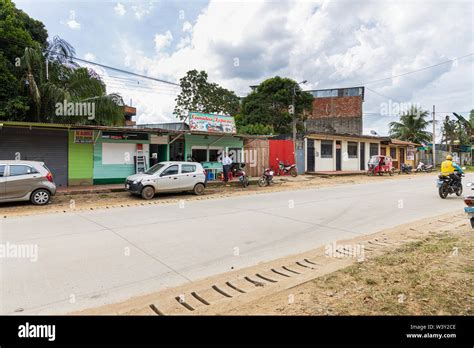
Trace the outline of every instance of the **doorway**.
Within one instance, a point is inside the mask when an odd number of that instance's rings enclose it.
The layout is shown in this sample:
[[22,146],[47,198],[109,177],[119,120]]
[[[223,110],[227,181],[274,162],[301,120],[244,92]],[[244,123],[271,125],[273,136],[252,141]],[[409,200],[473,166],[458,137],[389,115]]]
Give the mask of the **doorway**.
[[336,141],[336,171],[341,171],[341,141]]
[[360,148],[360,170],[365,170],[365,144],[364,142],[360,142],[359,146]]

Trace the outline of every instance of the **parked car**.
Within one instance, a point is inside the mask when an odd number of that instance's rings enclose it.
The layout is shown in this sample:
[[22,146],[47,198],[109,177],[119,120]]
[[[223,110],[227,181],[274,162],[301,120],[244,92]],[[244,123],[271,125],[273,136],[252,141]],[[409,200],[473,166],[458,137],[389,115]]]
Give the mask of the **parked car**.
[[125,184],[125,189],[133,194],[138,194],[148,200],[153,198],[155,193],[168,192],[176,192],[193,191],[195,195],[200,195],[204,192],[207,182],[206,173],[201,164],[196,162],[188,162],[169,161],[157,163],[144,173],[136,174],[127,177]]
[[51,172],[43,162],[33,161],[11,161],[13,160],[4,161],[0,160],[0,202],[29,201],[36,205],[45,205],[50,201],[51,197],[55,195],[56,191],[56,187]]

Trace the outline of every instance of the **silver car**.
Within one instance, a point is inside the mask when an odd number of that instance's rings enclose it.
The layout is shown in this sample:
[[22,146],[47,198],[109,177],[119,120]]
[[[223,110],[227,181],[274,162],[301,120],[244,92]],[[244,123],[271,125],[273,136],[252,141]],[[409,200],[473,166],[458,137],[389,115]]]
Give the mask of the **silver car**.
[[197,196],[203,193],[207,183],[206,177],[206,173],[201,164],[196,162],[184,162],[169,161],[157,163],[144,173],[136,174],[127,177],[125,185],[126,190],[134,194],[139,194],[145,199],[152,199],[156,193],[165,192],[176,192],[193,191]]
[[30,200],[34,205],[43,205],[47,204],[56,192],[56,187],[51,172],[43,162],[31,161],[11,161],[13,160],[4,161],[0,160],[0,203],[18,201],[26,201]]

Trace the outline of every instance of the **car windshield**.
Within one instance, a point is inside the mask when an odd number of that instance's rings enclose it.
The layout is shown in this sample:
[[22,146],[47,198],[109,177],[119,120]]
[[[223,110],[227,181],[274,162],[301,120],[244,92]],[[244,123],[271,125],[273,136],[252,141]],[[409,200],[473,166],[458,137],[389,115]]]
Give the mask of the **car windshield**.
[[164,164],[162,163],[157,163],[146,171],[145,174],[149,174],[150,175],[154,174],[160,170],[160,169],[164,167]]

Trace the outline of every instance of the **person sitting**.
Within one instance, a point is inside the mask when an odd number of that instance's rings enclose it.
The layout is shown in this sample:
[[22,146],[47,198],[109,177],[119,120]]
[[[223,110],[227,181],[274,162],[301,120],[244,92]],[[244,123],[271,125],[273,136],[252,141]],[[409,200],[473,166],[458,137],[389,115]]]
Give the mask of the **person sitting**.
[[457,172],[461,174],[463,174],[464,173],[461,167],[458,165],[453,161],[453,157],[451,155],[447,155],[446,160],[441,163],[441,175],[450,177],[452,181],[460,181],[460,176],[454,174]]

